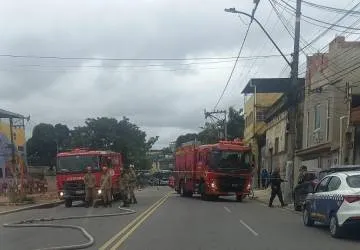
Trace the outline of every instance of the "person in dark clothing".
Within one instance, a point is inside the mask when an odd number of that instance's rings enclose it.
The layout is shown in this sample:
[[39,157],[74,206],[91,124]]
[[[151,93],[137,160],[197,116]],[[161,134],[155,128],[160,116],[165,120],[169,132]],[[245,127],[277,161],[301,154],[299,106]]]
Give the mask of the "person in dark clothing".
[[269,177],[268,171],[264,168],[263,167],[261,174],[261,179],[262,187],[264,190],[267,186],[267,182]]
[[285,181],[280,177],[280,168],[277,167],[273,172],[271,176],[270,182],[271,186],[271,195],[269,203],[269,207],[272,207],[272,204],[275,197],[278,196],[281,206],[286,206],[285,202],[284,204],[281,188],[281,183]]

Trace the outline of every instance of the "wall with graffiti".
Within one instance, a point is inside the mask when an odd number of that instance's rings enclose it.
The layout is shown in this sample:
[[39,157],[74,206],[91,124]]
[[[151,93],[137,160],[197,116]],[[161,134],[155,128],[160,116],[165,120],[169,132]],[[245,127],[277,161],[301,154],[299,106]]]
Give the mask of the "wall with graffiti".
[[12,151],[11,146],[10,127],[8,119],[0,119],[0,180],[11,178],[15,176],[19,173],[21,169],[25,169],[26,164],[25,149],[26,138],[25,137],[25,131],[23,127],[17,127],[13,128],[14,147],[15,153],[15,157],[16,161],[14,165],[12,163]]

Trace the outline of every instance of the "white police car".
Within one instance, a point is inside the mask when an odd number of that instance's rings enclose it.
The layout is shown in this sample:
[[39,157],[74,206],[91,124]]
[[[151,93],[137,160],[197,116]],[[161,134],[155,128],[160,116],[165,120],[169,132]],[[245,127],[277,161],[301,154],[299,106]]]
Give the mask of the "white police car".
[[331,236],[336,237],[340,237],[345,227],[353,225],[360,226],[360,171],[349,171],[345,172],[339,172],[328,175],[323,178],[316,187],[313,193],[307,195],[303,211],[303,221],[305,226],[313,226],[315,221],[329,225]]

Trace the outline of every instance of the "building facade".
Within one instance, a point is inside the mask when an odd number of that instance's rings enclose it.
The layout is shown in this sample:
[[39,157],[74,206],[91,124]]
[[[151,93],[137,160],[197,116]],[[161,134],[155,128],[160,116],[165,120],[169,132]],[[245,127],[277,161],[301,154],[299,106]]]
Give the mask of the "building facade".
[[307,58],[307,69],[305,87],[303,134],[303,142],[302,149],[297,151],[297,155],[300,159],[302,165],[306,166],[310,169],[326,169],[338,164],[353,164],[356,159],[356,137],[355,124],[351,124],[350,113],[353,104],[355,107],[357,103],[352,103],[353,95],[355,100],[358,92],[360,93],[359,85],[360,71],[357,66],[360,62],[360,42],[347,42],[344,37],[336,37],[329,45],[329,49],[328,53],[316,54]]
[[277,93],[257,93],[252,95],[248,98],[246,98],[244,108],[245,125],[244,134],[244,141],[251,146],[254,157],[255,163],[257,167],[253,184],[256,186],[260,185],[260,169],[264,166],[265,162],[265,138],[266,124],[265,119],[268,108],[272,106],[281,96],[283,94]]
[[[21,171],[26,169],[26,141],[24,125],[24,118],[20,115],[3,110],[0,109],[0,180],[2,180],[13,177]],[[12,130],[13,134],[11,139],[10,119],[12,119],[12,123],[13,125]],[[13,159],[12,146],[14,151],[14,159],[15,161],[13,165]],[[12,138],[14,145],[11,144]]]
[[288,122],[287,115],[287,111],[283,111],[283,112],[273,118],[267,123],[266,132],[266,147],[264,155],[265,157],[265,163],[264,167],[270,172],[276,167],[281,167],[283,170],[283,166],[287,160],[287,126]]

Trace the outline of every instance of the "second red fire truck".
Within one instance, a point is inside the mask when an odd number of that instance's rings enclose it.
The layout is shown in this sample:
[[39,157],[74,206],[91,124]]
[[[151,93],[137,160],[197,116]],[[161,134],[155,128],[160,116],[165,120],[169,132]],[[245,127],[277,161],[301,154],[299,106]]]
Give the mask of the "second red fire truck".
[[252,155],[250,147],[245,145],[240,139],[234,141],[220,141],[216,144],[204,145],[197,145],[193,143],[185,145],[178,149],[176,153],[175,173],[175,190],[183,196],[191,196],[196,193],[201,195],[203,199],[209,200],[213,200],[221,196],[226,196],[235,195],[238,202],[242,200],[250,192],[251,184],[252,162]]
[[100,199],[102,195],[102,190],[100,189],[101,167],[106,165],[112,177],[112,193],[115,199],[116,198],[120,197],[119,179],[123,166],[122,157],[120,153],[110,151],[106,151],[82,149],[75,149],[70,151],[57,154],[57,160],[56,177],[58,193],[60,199],[65,200],[65,207],[72,207],[72,201],[85,200],[85,192],[84,175],[87,167],[91,166],[93,172],[96,178],[96,194]]

